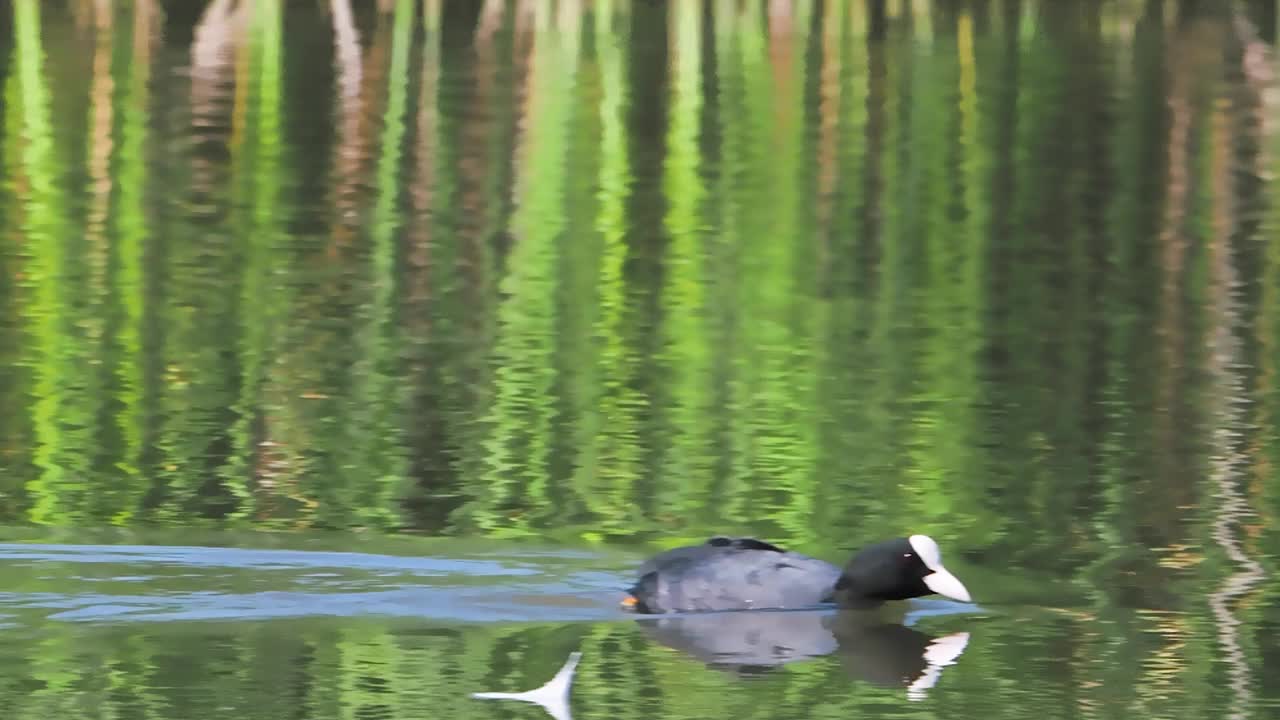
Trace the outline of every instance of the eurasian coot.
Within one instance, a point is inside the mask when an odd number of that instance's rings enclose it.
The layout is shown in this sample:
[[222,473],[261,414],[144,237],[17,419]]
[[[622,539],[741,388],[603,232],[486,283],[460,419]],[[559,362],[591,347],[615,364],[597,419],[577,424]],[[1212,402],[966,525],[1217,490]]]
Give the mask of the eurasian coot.
[[870,608],[887,601],[937,594],[968,603],[970,596],[964,585],[943,567],[937,542],[923,534],[876,543],[857,552],[843,568],[752,538],[714,537],[702,544],[671,549],[646,561],[639,570],[639,578],[622,604],[640,613],[657,613],[813,607],[833,602],[847,608]]

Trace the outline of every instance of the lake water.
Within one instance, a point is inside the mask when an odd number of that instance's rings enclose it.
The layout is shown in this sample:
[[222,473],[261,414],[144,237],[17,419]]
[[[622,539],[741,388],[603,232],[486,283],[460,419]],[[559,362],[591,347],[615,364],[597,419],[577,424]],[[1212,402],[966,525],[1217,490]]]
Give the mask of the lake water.
[[[1280,224],[1280,65],[1274,0],[647,1],[597,0],[9,0],[0,4],[0,695],[8,717],[281,718],[567,717],[759,718],[936,717],[1270,717],[1280,705]],[[720,533],[750,534],[836,562],[875,539],[928,532],[975,597],[972,605],[929,598],[863,618],[823,611],[638,619],[617,607],[634,568],[649,552]],[[472,695],[539,688],[568,664],[544,706]]]

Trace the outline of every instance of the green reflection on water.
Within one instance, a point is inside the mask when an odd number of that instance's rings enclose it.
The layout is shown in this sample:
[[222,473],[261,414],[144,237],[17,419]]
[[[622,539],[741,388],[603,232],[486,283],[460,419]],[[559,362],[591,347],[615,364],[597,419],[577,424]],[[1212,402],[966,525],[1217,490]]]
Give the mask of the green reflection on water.
[[[1132,42],[1081,16],[1049,16],[1012,2],[999,13],[891,9],[802,3],[775,17],[717,4],[675,10],[535,4],[531,13],[491,5],[474,19],[447,6],[406,4],[344,20],[357,45],[344,63],[341,133],[324,138],[323,94],[299,95],[285,59],[298,49],[282,29],[289,11],[275,4],[197,15],[193,32],[222,34],[222,55],[193,55],[198,77],[153,70],[161,56],[185,50],[179,37],[156,36],[164,11],[144,2],[95,29],[93,91],[81,103],[91,128],[86,187],[71,183],[51,108],[68,103],[46,79],[61,63],[68,17],[20,2],[8,86],[13,192],[30,241],[18,255],[27,293],[5,295],[32,374],[11,404],[7,468],[37,467],[6,505],[12,518],[39,522],[234,519],[250,522],[536,533],[569,525],[609,537],[727,525],[805,545],[882,535],[905,519],[964,545],[1077,564],[1117,537],[1105,513],[1127,493],[1153,500],[1137,476],[1181,471],[1196,445],[1173,441],[1210,422],[1190,398],[1197,302],[1203,298],[1210,193],[1204,183],[1162,187],[1159,177],[1211,179],[1213,75],[1201,69],[1165,88],[1168,22],[1156,6],[1130,18]],[[332,231],[340,263],[323,267],[310,228],[333,216],[298,192],[306,141],[329,150],[359,227]],[[1084,96],[1103,104],[1095,114],[1063,114]],[[190,107],[149,113],[186,88]],[[1170,116],[1159,99],[1172,91],[1186,107]],[[1080,51],[1128,61],[1075,62]],[[1185,21],[1218,33],[1214,15]],[[1017,526],[1031,517],[1040,537],[1024,537]]]
[[[569,699],[574,717],[822,717],[978,714],[998,718],[1119,716],[1130,711],[1165,717],[1201,717],[1231,703],[1202,681],[1168,674],[1189,629],[1155,616],[1134,617],[1122,628],[1100,633],[1090,630],[1091,621],[1035,613],[1007,619],[933,621],[919,627],[932,637],[960,630],[972,631],[971,641],[956,663],[943,669],[935,685],[909,701],[904,684],[870,682],[853,651],[740,674],[731,667],[713,667],[655,642],[635,623],[443,626],[353,618],[154,625],[150,627],[66,624],[49,628],[38,641],[7,643],[0,662],[5,671],[0,690],[14,718],[35,718],[54,712],[164,718],[179,716],[266,718],[298,713],[317,718],[415,717],[446,713],[453,717],[546,717],[539,707],[470,699],[473,691],[524,691],[547,681],[572,650],[583,652]],[[1108,657],[1107,663],[1088,663],[1091,657]],[[1123,655],[1108,654],[1112,648],[1128,648]]]
[[[1257,10],[1175,3],[688,2],[282,3],[15,3],[5,61],[0,309],[0,518],[20,523],[407,529],[442,534],[673,543],[715,532],[753,532],[838,560],[865,540],[925,530],[995,585],[994,599],[1074,606],[1103,625],[1066,619],[1022,640],[1014,624],[967,650],[958,681],[970,692],[1036,658],[1035,677],[995,694],[1004,703],[1042,691],[1056,709],[1127,706],[1152,715],[1225,707],[1239,675],[1265,676],[1277,620],[1271,579],[1246,570],[1274,568],[1276,306],[1274,44]],[[678,683],[683,671],[628,629],[590,629],[583,687],[598,710],[640,716],[657,707],[641,683]],[[395,633],[375,626],[332,629],[293,650],[343,678],[304,690],[350,715],[398,713],[382,695],[413,696],[412,682],[381,690],[357,680],[359,670],[403,651]],[[70,631],[43,639],[26,683],[41,712],[71,712],[81,650]],[[127,641],[96,689],[147,715],[189,702],[110,685],[125,674],[161,672],[174,650]],[[460,655],[477,670],[537,646],[514,631],[411,657],[421,675]],[[821,707],[810,697],[844,687],[817,665],[789,673],[781,699],[814,715],[863,708],[848,695]],[[235,630],[224,682],[250,683],[281,660]],[[683,692],[663,706],[690,716],[716,709],[734,681],[701,696]],[[1088,680],[1061,678],[1044,657],[1063,657]],[[1244,623],[1224,635],[1223,606]],[[551,669],[569,644],[538,656]]]

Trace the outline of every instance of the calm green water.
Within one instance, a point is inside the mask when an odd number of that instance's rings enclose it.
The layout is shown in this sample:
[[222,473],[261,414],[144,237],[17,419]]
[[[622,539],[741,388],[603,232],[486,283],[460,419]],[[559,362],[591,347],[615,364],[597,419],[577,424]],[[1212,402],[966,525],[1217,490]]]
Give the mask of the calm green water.
[[[574,718],[1005,718],[1266,717],[1280,706],[1280,233],[1280,76],[1275,2],[975,0],[820,1],[12,0],[0,3],[0,573],[0,701],[9,717],[316,719],[566,717],[566,710],[470,696],[538,687],[576,656],[570,705]],[[749,533],[838,562],[868,541],[909,532],[933,534],[977,605],[924,601],[871,620],[792,612],[641,622],[616,607],[633,567],[653,549],[718,533]]]

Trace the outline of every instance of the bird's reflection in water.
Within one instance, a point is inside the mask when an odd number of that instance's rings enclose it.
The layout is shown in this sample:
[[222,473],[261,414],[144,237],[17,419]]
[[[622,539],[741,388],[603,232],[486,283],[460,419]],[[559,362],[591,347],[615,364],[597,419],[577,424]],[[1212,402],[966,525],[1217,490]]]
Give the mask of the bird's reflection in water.
[[787,663],[816,658],[834,654],[850,676],[882,687],[905,687],[908,699],[921,700],[938,680],[943,668],[956,662],[968,643],[969,633],[959,632],[939,637],[927,634],[878,613],[814,611],[754,611],[692,614],[660,617],[641,623],[653,639],[664,645],[682,651],[710,666],[744,676],[760,675]]
[[[850,676],[881,686],[905,688],[909,700],[921,700],[936,683],[944,667],[955,663],[967,645],[969,633],[959,632],[937,637],[904,625],[904,617],[888,618],[879,613],[815,611],[753,611],[654,616],[639,623],[658,643],[683,652],[711,666],[748,677],[765,673],[787,663],[835,655]],[[512,700],[535,703],[543,707],[555,720],[572,720],[569,704],[572,681],[582,653],[572,652],[560,670],[543,686],[524,692],[473,692],[473,698]]]
[[581,653],[576,651],[571,653],[562,668],[545,684],[532,690],[517,693],[497,692],[480,692],[472,694],[472,698],[514,700],[541,705],[555,720],[572,720],[569,702],[571,687],[576,668],[581,657]]

